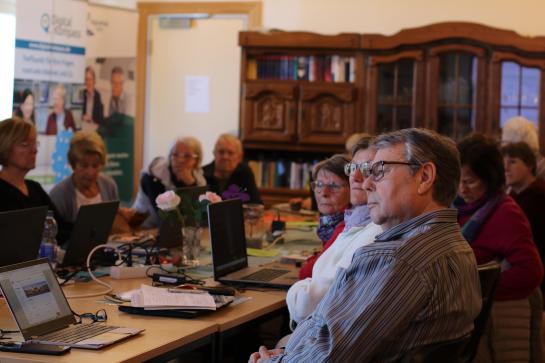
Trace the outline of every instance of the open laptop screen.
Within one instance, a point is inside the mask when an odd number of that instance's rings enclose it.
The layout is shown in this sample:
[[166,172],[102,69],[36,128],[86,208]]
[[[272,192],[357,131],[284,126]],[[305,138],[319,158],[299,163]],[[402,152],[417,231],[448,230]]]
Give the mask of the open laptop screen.
[[75,322],[72,312],[49,264],[47,259],[39,259],[0,268],[0,286],[12,313],[23,336],[27,339],[31,336],[43,334],[47,332],[56,330]]
[[210,239],[212,251],[212,256],[214,271],[215,280],[232,272],[237,271],[248,266],[246,247],[244,224],[242,203],[240,199],[233,199],[208,205],[208,212]]
[[32,208],[10,211],[0,213],[0,241],[2,241],[2,252],[0,255],[0,266],[4,266],[36,259],[38,253],[48,207],[44,206]]

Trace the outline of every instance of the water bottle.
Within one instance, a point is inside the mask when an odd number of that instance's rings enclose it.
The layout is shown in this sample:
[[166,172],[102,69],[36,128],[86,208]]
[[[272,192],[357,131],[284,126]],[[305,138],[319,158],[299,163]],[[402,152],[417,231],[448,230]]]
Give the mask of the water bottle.
[[58,229],[57,224],[54,218],[53,210],[48,210],[47,216],[45,221],[42,239],[39,251],[39,257],[47,257],[52,264],[56,263],[56,259],[57,245],[56,237]]

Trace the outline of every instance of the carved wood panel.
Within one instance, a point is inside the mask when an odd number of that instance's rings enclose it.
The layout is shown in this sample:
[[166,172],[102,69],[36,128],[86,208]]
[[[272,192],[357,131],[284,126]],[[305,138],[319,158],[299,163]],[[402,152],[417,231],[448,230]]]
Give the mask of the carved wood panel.
[[302,87],[301,98],[301,111],[299,129],[299,142],[311,144],[343,145],[347,137],[355,131],[356,111],[356,89],[349,87],[335,89],[316,86]]
[[284,142],[291,142],[295,140],[296,122],[296,88],[290,85],[274,85],[261,83],[257,84],[250,83],[245,85],[244,90],[245,95],[244,102],[244,106],[241,110],[244,126],[241,130],[243,140],[253,141]]

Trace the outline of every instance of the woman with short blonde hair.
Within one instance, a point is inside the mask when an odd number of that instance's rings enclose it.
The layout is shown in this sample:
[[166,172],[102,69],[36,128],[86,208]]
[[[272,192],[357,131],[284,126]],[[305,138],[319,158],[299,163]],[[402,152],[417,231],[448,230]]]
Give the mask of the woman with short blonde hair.
[[118,188],[114,180],[110,177],[101,173],[102,170],[106,163],[106,149],[103,141],[100,135],[95,132],[81,131],[75,133],[70,143],[68,154],[68,161],[72,168],[73,173],[55,186],[50,193],[51,198],[62,216],[69,222],[74,222],[76,218],[80,206],[108,201],[119,200]]

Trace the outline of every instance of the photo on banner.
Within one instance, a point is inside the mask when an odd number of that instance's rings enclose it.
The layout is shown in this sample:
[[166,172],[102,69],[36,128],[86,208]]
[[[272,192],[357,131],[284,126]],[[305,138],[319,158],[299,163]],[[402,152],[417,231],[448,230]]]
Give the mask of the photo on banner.
[[[94,85],[95,100],[93,106],[94,110],[86,111],[83,117],[83,128],[92,127],[97,124],[96,130],[104,139],[108,154],[107,163],[103,172],[113,178],[118,186],[121,201],[127,203],[131,201],[133,185],[133,161],[135,98],[135,77],[136,59],[132,57],[109,57],[107,58],[86,58],[86,65],[87,74],[91,69],[95,76]],[[93,121],[90,123],[86,122],[87,118]]]
[[83,75],[85,64],[85,53],[87,6],[86,2],[67,0],[17,0],[16,5],[17,18],[26,20],[16,22],[15,78],[14,85],[14,116],[18,116],[37,125],[39,146],[36,167],[28,174],[29,178],[39,181],[46,190],[51,189],[53,185],[71,174],[66,155],[70,139],[75,131],[81,128],[82,116],[81,111],[82,107]]

